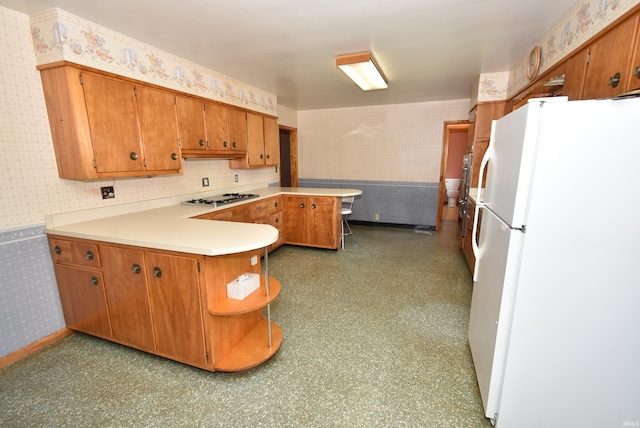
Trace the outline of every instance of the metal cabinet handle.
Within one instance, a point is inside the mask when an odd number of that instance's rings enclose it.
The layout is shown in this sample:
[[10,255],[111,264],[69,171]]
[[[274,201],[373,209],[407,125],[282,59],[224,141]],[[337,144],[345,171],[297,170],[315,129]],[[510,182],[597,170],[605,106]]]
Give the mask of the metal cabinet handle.
[[60,247],[56,245],[54,248],[54,253],[58,255],[60,255],[62,251]]
[[314,209],[316,209],[316,204],[312,204],[311,208]]
[[264,154],[260,154],[260,159],[263,159],[264,158]]
[[228,147],[228,142],[226,141],[223,142],[223,147],[226,147],[224,148]]
[[177,160],[178,159],[178,155],[176,153],[172,153],[171,155],[171,159],[173,160]]
[[266,159],[270,159],[270,155],[268,153],[266,157],[268,158]]
[[633,71],[633,75],[640,79],[640,65],[638,66],[636,66]]
[[232,143],[232,147],[235,148],[237,147],[237,143],[235,141]]
[[87,251],[85,255],[85,258],[88,260],[94,260],[94,255],[91,251]]
[[301,203],[300,206],[300,208],[305,208],[305,204],[303,203]]
[[200,139],[199,141],[199,145],[202,147],[204,147],[206,143],[204,140]]
[[275,202],[274,207],[278,208],[276,207],[278,207],[278,202]]
[[93,276],[92,276],[90,280],[90,285],[95,286],[99,285],[99,281],[97,277]]
[[158,267],[154,267],[153,270],[152,275],[155,277],[160,278],[162,276],[162,272],[160,268]]
[[135,263],[132,266],[132,272],[135,274],[140,274],[141,272],[141,268],[139,264]]
[[131,152],[130,155],[130,159],[134,161],[138,160],[139,156],[136,152]]
[[616,88],[619,84],[621,80],[621,75],[618,71],[617,73],[610,77],[608,83],[612,88]]
[[275,223],[279,223],[279,218],[276,218],[275,221]]

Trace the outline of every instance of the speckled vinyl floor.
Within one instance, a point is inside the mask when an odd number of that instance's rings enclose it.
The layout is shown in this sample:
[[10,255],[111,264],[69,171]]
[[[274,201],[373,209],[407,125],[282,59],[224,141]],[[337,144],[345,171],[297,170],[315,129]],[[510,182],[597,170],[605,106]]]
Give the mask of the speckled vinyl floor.
[[0,427],[52,426],[119,427],[491,427],[484,417],[467,340],[467,327],[472,279],[455,241],[455,223],[446,221],[441,232],[420,232],[409,229],[354,226],[354,237],[348,238],[346,251],[331,251],[284,246],[270,255],[270,273],[282,283],[282,292],[272,307],[272,317],[283,329],[283,345],[277,354],[263,365],[244,373],[212,373],[80,334],[73,335],[0,371]]

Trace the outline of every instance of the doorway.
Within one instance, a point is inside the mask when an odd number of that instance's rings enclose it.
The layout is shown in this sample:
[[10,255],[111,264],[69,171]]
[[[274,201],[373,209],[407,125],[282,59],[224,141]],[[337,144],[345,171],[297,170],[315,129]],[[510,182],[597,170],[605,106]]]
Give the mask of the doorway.
[[279,126],[280,150],[280,187],[298,187],[298,154],[297,133],[297,129],[284,126]]
[[463,156],[469,151],[468,143],[469,139],[469,121],[453,121],[444,123],[443,149],[442,154],[440,176],[438,205],[436,226],[436,230],[440,230],[442,221],[456,221],[458,217],[457,199],[453,204],[452,202],[453,207],[447,204],[447,194],[445,182],[446,178],[460,179],[462,175]]

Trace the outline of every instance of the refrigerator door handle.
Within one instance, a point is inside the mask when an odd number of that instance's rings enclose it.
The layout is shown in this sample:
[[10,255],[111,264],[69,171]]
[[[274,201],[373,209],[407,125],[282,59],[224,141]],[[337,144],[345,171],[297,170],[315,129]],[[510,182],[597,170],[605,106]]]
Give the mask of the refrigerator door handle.
[[479,265],[481,258],[480,250],[478,245],[477,238],[477,228],[479,216],[479,212],[481,207],[479,203],[475,205],[474,218],[472,232],[471,240],[472,246],[472,250],[476,261],[473,273],[473,281],[475,282],[477,279],[477,274]]
[[484,204],[484,192],[481,192],[482,187],[484,179],[484,173],[486,169],[486,166],[493,154],[493,145],[495,137],[495,124],[496,120],[493,120],[491,130],[489,144],[487,149],[481,161],[479,173],[478,184],[478,204]]

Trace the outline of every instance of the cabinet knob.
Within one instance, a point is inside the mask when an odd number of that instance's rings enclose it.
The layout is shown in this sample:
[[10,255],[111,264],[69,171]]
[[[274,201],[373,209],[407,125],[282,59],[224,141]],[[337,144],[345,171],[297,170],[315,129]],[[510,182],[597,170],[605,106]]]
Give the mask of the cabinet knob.
[[85,255],[85,258],[88,260],[94,260],[94,255],[91,251],[87,251]]
[[316,209],[316,204],[312,204],[311,207],[312,209]]
[[153,276],[159,278],[162,276],[162,272],[160,268],[158,267],[154,267],[152,273]]
[[99,281],[97,277],[93,276],[92,276],[90,280],[90,285],[95,286],[99,285]]
[[131,152],[130,155],[130,159],[134,161],[138,160],[139,156],[136,152]]
[[640,65],[638,66],[636,66],[633,70],[633,75],[640,79]]
[[305,204],[303,203],[301,203],[300,206],[300,208],[305,208]]
[[132,272],[135,274],[140,274],[141,272],[141,268],[139,264],[135,263],[132,266]]
[[229,142],[225,141],[224,140],[223,145],[226,149],[228,147],[228,143]]
[[206,143],[204,140],[200,139],[199,141],[199,145],[202,147],[204,147]]
[[262,154],[260,154],[260,159],[263,159],[264,157],[264,155]]
[[56,245],[54,248],[54,253],[58,255],[60,255],[62,251],[60,247]]
[[237,147],[237,143],[235,142],[233,142],[232,145],[233,148],[236,148]]
[[275,223],[279,223],[279,218],[276,218],[275,221]]
[[266,158],[267,156],[267,159],[270,159],[270,154],[267,154]]
[[617,73],[610,77],[608,83],[612,88],[616,88],[619,84],[621,80],[621,76],[619,72],[617,72]]
[[178,155],[176,153],[172,153],[171,155],[171,159],[173,160],[177,160],[178,159]]
[[274,206],[277,208],[278,206],[278,202],[275,202]]

